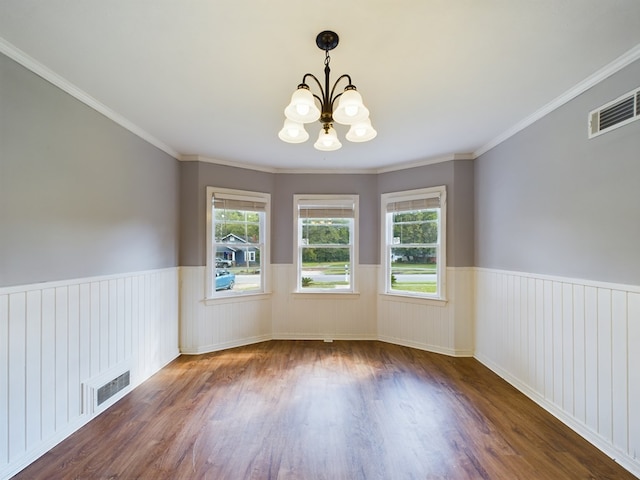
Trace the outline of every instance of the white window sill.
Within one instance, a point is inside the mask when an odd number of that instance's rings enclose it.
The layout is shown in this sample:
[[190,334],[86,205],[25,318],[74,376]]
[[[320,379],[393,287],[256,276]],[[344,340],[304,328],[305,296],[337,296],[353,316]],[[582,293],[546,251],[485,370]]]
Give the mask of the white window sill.
[[229,303],[237,303],[247,301],[258,301],[266,299],[271,298],[271,292],[257,292],[255,293],[236,293],[223,295],[212,297],[205,298],[204,302],[207,306],[214,305]]
[[339,298],[344,299],[357,299],[361,296],[359,292],[353,292],[319,291],[295,291],[291,293],[295,299],[317,299],[322,298],[335,299]]
[[394,293],[381,293],[380,296],[385,298],[384,300],[402,303],[410,303],[443,307],[447,305],[448,301],[446,298],[426,297],[419,296],[406,294]]

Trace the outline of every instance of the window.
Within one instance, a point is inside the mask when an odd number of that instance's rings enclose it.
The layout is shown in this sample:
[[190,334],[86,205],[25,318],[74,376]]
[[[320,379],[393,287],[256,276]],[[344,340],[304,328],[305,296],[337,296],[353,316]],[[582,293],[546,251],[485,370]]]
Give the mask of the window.
[[294,243],[295,251],[294,258],[297,274],[296,292],[350,293],[355,291],[354,268],[357,264],[357,227],[358,195],[324,195],[318,196],[294,195],[296,233]]
[[269,264],[267,246],[270,204],[270,194],[207,187],[207,298],[252,293],[263,293],[265,289],[266,270]]
[[439,299],[445,299],[445,287],[446,259],[445,250],[446,190],[443,186],[402,192],[383,194],[381,207],[383,235],[383,268],[385,280],[385,293]]

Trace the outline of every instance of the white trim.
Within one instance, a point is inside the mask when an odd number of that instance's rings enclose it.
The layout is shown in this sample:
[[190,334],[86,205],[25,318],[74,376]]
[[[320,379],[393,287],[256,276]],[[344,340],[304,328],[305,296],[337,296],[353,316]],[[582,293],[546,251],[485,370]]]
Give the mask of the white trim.
[[360,298],[361,292],[355,291],[346,291],[342,292],[333,290],[310,290],[298,291],[291,292],[292,300],[300,300],[319,299],[318,294],[321,294],[321,298],[325,298],[327,297],[337,299],[344,299],[357,300]]
[[236,340],[215,344],[198,347],[194,349],[185,348],[181,348],[180,354],[185,355],[197,355],[229,349],[249,345],[272,340],[272,336],[270,335],[262,335],[245,338],[240,340]]
[[473,154],[475,159],[508,139],[532,124],[575,98],[586,91],[640,58],[640,43],[615,60],[593,74],[541,108],[476,150]]
[[329,169],[279,168],[255,165],[232,161],[215,159],[206,156],[194,154],[184,155],[179,155],[178,160],[182,162],[200,162],[232,167],[264,172],[268,173],[287,174],[377,174],[398,171],[457,160],[472,160],[476,158],[473,153],[457,153],[434,157],[413,162],[387,166],[378,168],[352,169]]
[[409,169],[457,160],[472,160],[477,157],[472,153],[455,153],[443,156],[434,157],[419,161],[388,166],[376,169],[374,173],[384,173]]
[[[210,186],[206,186],[206,254],[205,277],[205,301],[212,301],[219,300],[223,298],[235,298],[253,295],[261,295],[269,292],[270,241],[271,203],[271,194],[267,193],[233,189]],[[264,223],[261,227],[260,236],[260,242],[264,247],[261,252],[261,264],[260,273],[261,289],[247,292],[236,291],[216,292],[214,287],[213,274],[213,268],[215,268],[215,250],[213,246],[212,225],[212,197],[218,193],[224,198],[229,198],[253,201],[265,204],[264,217]]]
[[640,293],[640,285],[613,283],[603,281],[584,279],[554,275],[531,273],[517,271],[498,269],[487,267],[473,267],[476,272],[494,273],[508,275],[514,275],[519,277],[553,281],[562,283],[582,285],[599,288],[636,293]]
[[[384,193],[380,195],[380,254],[381,276],[379,285],[381,289],[379,293],[391,297],[397,296],[402,298],[438,301],[442,304],[447,303],[446,278],[447,267],[446,246],[446,231],[447,203],[446,186],[437,186],[418,189]],[[387,258],[387,247],[391,244],[389,236],[390,231],[387,225],[387,204],[400,200],[412,200],[420,198],[431,198],[440,197],[440,202],[439,249],[440,253],[437,266],[437,284],[438,296],[432,296],[424,294],[391,291],[389,282],[391,277],[390,265]]]
[[[589,112],[587,120],[588,138],[592,139],[599,136],[636,121],[640,120],[640,106],[637,98],[640,96],[640,87],[632,90],[596,108]],[[593,123],[594,117],[604,110],[618,103],[632,98],[633,104],[634,115],[626,120],[616,123],[604,129],[599,129],[595,132],[593,132]]]
[[270,167],[246,164],[239,162],[215,159],[206,156],[195,154],[182,154],[177,157],[177,159],[182,162],[200,162],[245,169],[270,173],[277,173],[277,169]]
[[638,465],[632,462],[626,453],[614,447],[609,441],[575,420],[575,418],[556,406],[526,384],[517,378],[483,355],[474,354],[473,357],[504,380],[545,410],[574,431],[631,473],[637,476],[640,475],[640,469],[638,469]]
[[413,348],[424,351],[456,357],[473,357],[473,351],[469,350],[459,350],[433,345],[429,345],[417,342],[407,341],[409,340],[383,335],[378,335],[377,339],[382,342]]
[[60,280],[44,281],[43,282],[8,286],[4,287],[0,287],[0,295],[21,292],[26,292],[34,290],[40,290],[43,288],[56,288],[79,284],[85,284],[89,283],[141,276],[171,271],[177,271],[180,267],[176,266],[149,270],[109,274]]
[[[297,293],[317,295],[346,294],[355,294],[359,291],[357,270],[359,263],[359,194],[294,194],[293,199],[293,220],[294,224],[293,233],[293,247],[294,282],[292,293]],[[300,281],[301,277],[301,264],[299,239],[301,234],[301,225],[299,221],[299,207],[306,205],[330,205],[335,206],[342,205],[346,206],[350,204],[353,209],[352,239],[350,237],[350,249],[351,253],[350,257],[349,288],[339,292],[333,290],[321,289],[302,289]]]
[[272,340],[309,340],[326,341],[328,342],[344,340],[363,341],[379,341],[378,336],[374,334],[301,334],[279,333],[273,336]]
[[7,41],[0,37],[0,52],[4,54],[42,78],[103,115],[137,136],[171,156],[177,159],[180,157],[179,153],[126,118],[114,111],[68,81],[31,57]]

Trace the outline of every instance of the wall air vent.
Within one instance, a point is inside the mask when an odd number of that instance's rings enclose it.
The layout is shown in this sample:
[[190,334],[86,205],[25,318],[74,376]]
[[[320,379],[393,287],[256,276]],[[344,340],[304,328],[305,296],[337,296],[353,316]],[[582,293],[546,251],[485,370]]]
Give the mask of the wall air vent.
[[622,96],[590,112],[589,117],[589,139],[606,132],[640,119],[640,88],[637,89]]
[[97,391],[97,406],[99,406],[107,400],[125,388],[130,385],[130,372],[126,370],[126,372],[117,377],[101,387]]
[[83,413],[91,415],[99,412],[107,408],[128,393],[131,389],[131,378],[130,369],[128,363],[124,363],[112,368],[93,378],[83,383]]

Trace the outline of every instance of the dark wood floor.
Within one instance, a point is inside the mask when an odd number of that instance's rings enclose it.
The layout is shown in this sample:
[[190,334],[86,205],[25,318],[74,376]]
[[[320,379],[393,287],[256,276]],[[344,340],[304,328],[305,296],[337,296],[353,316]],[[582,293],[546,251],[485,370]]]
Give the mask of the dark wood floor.
[[631,479],[636,478],[477,362],[469,358],[453,358],[379,342],[352,342],[272,341],[211,354],[181,357],[15,477],[19,479],[299,479],[550,479]]

